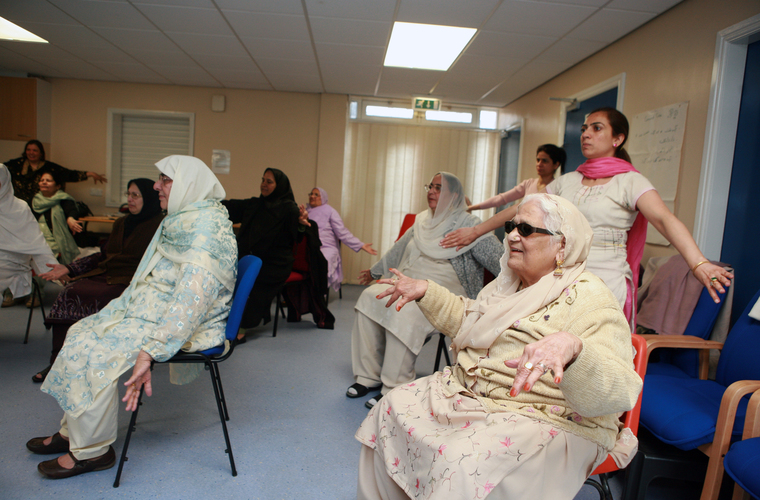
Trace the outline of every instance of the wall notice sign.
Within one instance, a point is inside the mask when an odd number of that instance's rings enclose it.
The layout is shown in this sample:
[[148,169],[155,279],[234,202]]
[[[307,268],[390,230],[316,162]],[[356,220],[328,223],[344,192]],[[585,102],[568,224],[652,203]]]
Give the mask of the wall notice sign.
[[230,150],[221,150],[213,149],[212,152],[212,171],[216,174],[229,174],[230,170]]
[[[648,111],[635,116],[630,124],[630,136],[626,146],[635,168],[648,178],[657,190],[668,208],[673,211],[676,197],[688,103],[683,102]],[[669,246],[668,241],[649,224],[647,235],[647,243]]]

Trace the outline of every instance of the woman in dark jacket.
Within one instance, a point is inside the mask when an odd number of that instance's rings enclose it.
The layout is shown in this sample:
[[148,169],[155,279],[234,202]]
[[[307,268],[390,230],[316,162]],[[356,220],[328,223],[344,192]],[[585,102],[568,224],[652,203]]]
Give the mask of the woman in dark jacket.
[[[308,226],[308,215],[303,207],[299,207],[295,201],[288,177],[279,169],[267,168],[264,173],[261,184],[261,196],[243,200],[225,200],[221,202],[227,209],[232,223],[242,223],[237,237],[239,257],[251,254],[261,258],[264,263],[248,300],[241,324],[242,329],[254,328],[261,322],[267,323],[271,320],[270,308],[273,299],[282,288],[291,272],[294,260],[293,249],[299,230],[299,225]],[[238,335],[238,340],[244,341],[245,335],[241,331]]]
[[[129,181],[127,194],[129,214],[115,221],[110,237],[101,252],[75,261],[66,266],[60,265],[41,277],[48,279],[71,278],[71,282],[59,294],[46,319],[46,326],[52,326],[53,336],[50,364],[54,362],[65,340],[69,327],[81,319],[96,313],[112,300],[120,296],[129,284],[145,251],[164,216],[159,203],[158,193],[153,189],[154,180],[140,178]],[[33,382],[42,383],[49,370],[49,366],[32,377]]]

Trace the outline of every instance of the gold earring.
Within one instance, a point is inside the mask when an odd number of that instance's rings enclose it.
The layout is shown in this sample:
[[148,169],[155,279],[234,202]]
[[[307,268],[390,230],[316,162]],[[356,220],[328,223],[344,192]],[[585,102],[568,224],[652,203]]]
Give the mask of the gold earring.
[[554,276],[559,277],[563,275],[564,271],[562,267],[562,265],[564,262],[564,260],[558,260],[556,263],[556,267],[553,273]]

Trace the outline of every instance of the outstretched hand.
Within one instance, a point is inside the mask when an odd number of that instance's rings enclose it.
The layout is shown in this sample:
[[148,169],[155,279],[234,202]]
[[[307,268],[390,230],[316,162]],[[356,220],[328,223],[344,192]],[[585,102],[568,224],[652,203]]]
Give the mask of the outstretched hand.
[[530,391],[537,380],[547,372],[551,371],[554,377],[554,381],[557,385],[562,381],[564,370],[571,362],[575,360],[582,350],[584,343],[576,336],[565,331],[561,331],[547,336],[536,342],[526,345],[522,355],[519,359],[512,359],[504,362],[507,367],[517,369],[510,395],[512,397],[517,396],[522,390]]
[[456,247],[457,251],[475,241],[479,236],[475,227],[463,227],[449,233],[443,238],[439,244],[444,248]]
[[365,243],[360,249],[372,255],[377,255],[377,251],[372,248],[372,243]]
[[49,264],[45,264],[52,269],[46,273],[40,274],[40,278],[50,281],[57,280],[62,278],[68,275],[69,271],[65,265],[57,264]]
[[725,287],[729,287],[734,275],[722,267],[709,262],[705,262],[697,267],[693,272],[694,276],[699,280],[708,291],[715,303],[719,303],[720,299],[718,293],[725,294]]
[[399,311],[406,304],[424,297],[428,287],[428,282],[425,280],[420,280],[407,277],[396,269],[392,268],[390,270],[397,277],[389,279],[381,279],[376,282],[380,284],[386,284],[393,285],[375,297],[381,299],[390,295],[390,298],[385,307],[389,307],[398,300],[395,310]]
[[141,350],[138,355],[137,359],[133,368],[132,376],[123,384],[128,388],[122,402],[127,402],[126,411],[133,411],[137,410],[140,390],[144,386],[145,392],[148,396],[152,396],[151,373],[151,364],[153,360],[151,356],[146,352]]

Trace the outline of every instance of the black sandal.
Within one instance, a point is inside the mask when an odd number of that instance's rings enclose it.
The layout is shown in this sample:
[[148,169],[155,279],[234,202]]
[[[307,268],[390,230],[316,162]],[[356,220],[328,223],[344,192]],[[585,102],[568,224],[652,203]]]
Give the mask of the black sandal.
[[52,367],[52,365],[50,365],[43,370],[32,376],[32,379],[33,383],[40,383],[44,382],[45,379]]
[[371,387],[369,388],[365,386],[358,383],[355,383],[348,388],[346,392],[346,396],[350,398],[357,398],[362,397],[366,395],[370,392],[380,390],[382,386]]

